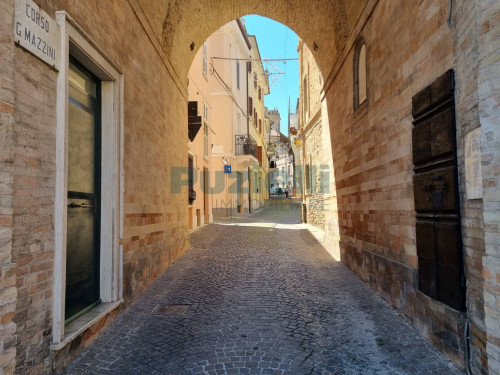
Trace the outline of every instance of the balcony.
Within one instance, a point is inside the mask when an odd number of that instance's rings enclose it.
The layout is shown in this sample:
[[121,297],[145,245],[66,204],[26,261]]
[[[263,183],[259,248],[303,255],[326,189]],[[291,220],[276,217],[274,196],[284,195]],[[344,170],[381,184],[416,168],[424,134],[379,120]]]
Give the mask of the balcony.
[[254,166],[259,164],[258,148],[257,143],[253,137],[252,137],[245,134],[241,135],[235,135],[235,161],[237,164],[236,168],[246,168]]
[[253,155],[256,159],[257,157],[257,142],[250,136],[246,134],[242,135],[236,135],[235,138],[235,154],[238,155]]

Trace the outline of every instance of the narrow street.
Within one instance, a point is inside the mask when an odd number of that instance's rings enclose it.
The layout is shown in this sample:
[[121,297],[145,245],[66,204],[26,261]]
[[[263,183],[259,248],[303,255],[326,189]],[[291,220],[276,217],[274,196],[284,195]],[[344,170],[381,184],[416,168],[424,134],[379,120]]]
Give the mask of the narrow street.
[[67,374],[273,374],[277,375],[350,374],[461,374],[455,366],[399,316],[379,297],[342,264],[333,260],[300,221],[299,207],[290,207],[290,200],[272,200],[272,205],[258,213],[209,225],[191,235],[192,248],[182,257],[118,318],[116,322],[67,369]]

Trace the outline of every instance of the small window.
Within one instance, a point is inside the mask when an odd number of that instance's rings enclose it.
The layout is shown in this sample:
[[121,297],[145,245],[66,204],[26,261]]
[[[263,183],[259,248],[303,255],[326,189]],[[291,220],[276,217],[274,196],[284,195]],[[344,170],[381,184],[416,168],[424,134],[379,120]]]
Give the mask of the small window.
[[203,72],[206,77],[208,73],[207,66],[207,45],[206,41],[203,45]]
[[307,77],[304,77],[303,82],[303,99],[304,117],[304,121],[305,123],[308,119],[309,115],[309,103],[308,86],[308,82]]
[[236,61],[236,81],[237,89],[240,90],[240,65],[239,61]]
[[362,104],[367,100],[367,70],[366,49],[366,45],[362,40],[358,42],[355,55],[354,66],[354,111]]

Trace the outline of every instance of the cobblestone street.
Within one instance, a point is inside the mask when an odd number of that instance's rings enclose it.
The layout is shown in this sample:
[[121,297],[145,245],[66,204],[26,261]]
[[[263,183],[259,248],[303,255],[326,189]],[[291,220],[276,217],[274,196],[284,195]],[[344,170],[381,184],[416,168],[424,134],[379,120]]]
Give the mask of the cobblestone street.
[[388,305],[341,263],[334,261],[300,221],[300,209],[288,206],[290,201],[274,200],[272,206],[252,215],[224,221],[205,227],[191,235],[192,248],[184,255],[118,318],[116,322],[67,369],[67,374],[265,374],[284,375],[371,374],[462,374],[452,363],[392,310]]

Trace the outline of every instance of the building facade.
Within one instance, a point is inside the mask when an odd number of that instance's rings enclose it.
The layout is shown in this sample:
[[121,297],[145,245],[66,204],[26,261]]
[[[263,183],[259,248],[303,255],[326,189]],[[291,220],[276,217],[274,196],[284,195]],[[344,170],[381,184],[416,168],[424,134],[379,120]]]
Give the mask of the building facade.
[[[221,218],[227,218],[239,213],[248,212],[251,200],[250,167],[258,163],[255,133],[253,124],[250,120],[248,104],[248,94],[249,90],[248,73],[251,45],[247,32],[242,21],[236,20],[225,25],[207,39],[210,53],[209,59],[213,72],[213,77],[210,88],[213,105],[216,109],[213,114],[216,133],[213,138],[212,161],[214,169],[214,187],[213,193],[214,209],[214,217]],[[231,171],[226,170],[230,165]]]
[[268,158],[273,167],[269,174],[269,189],[273,194],[277,194],[280,188],[284,195],[286,190],[291,195],[295,189],[294,170],[295,172],[295,157],[288,137],[281,132],[281,116],[278,110],[276,108],[268,111],[271,129],[269,138],[270,140],[270,146],[272,149],[272,155]]
[[303,220],[327,232],[326,238],[331,239],[328,248],[334,254],[339,251],[337,244],[339,239],[338,232],[338,222],[335,180],[333,165],[330,130],[322,112],[321,93],[324,82],[322,74],[317,65],[312,52],[300,38],[297,50],[299,54],[299,87],[300,97],[298,103],[298,138],[301,144],[300,151],[302,155],[302,163],[301,168],[303,172],[302,180],[303,198]]
[[213,216],[212,212],[213,200],[210,191],[210,175],[214,173],[211,165],[212,155],[212,137],[215,133],[211,120],[212,111],[210,87],[209,80],[213,79],[209,73],[208,44],[206,41],[198,51],[192,63],[188,76],[188,92],[189,96],[188,109],[188,166],[187,175],[189,187],[188,200],[188,229],[194,229],[213,222]]
[[[292,195],[297,198],[303,198],[303,183],[302,179],[303,174],[302,151],[302,139],[299,133],[299,103],[300,97],[298,97],[295,112],[296,113],[292,113],[289,107],[289,119],[288,136],[290,140],[291,150],[293,154],[294,159],[293,170],[293,184]],[[299,86],[299,93],[300,91],[300,84]]]
[[[0,2],[0,144],[1,201],[0,224],[2,371],[7,374],[46,374],[59,371],[113,322],[123,308],[133,301],[189,247],[188,180],[174,168],[187,168],[187,75],[197,51],[213,31],[246,13],[260,14],[282,22],[297,32],[309,47],[324,78],[321,115],[330,130],[338,215],[339,251],[341,260],[406,318],[423,335],[465,369],[470,366],[474,374],[500,374],[500,218],[499,85],[499,1],[490,0],[396,2],[392,0],[367,1],[316,1],[314,9],[305,1],[154,1],[136,0],[84,1],[44,0],[37,4],[8,0]],[[458,287],[461,300],[458,309],[443,301],[445,293],[431,284],[453,270],[440,269],[439,252],[428,258],[419,249],[423,233],[436,240],[435,228],[443,228],[441,205],[451,203],[452,226],[462,247],[463,273],[466,289]],[[426,143],[426,132],[440,131],[432,125],[438,104],[444,104],[457,125],[444,159],[435,160],[440,145]],[[457,178],[449,184],[426,182],[425,162],[430,170],[445,160]],[[32,46],[32,29],[37,34],[57,30],[45,39],[51,49]],[[87,244],[85,260],[72,255],[73,243]],[[455,188],[454,200],[441,200],[446,192],[430,189]],[[34,12],[35,22],[22,17],[27,3]],[[50,26],[42,29],[35,15],[41,13]],[[247,98],[243,98],[240,119],[245,117]],[[219,86],[220,97],[228,92]]]
[[265,118],[266,114],[264,102],[265,96],[270,93],[268,76],[262,65],[261,57],[256,38],[255,36],[251,35],[249,37],[252,48],[250,55],[248,74],[249,89],[248,91],[249,121],[252,126],[249,125],[250,135],[256,142],[256,147],[258,163],[250,167],[251,200],[251,206],[252,210],[258,209],[264,205],[265,199],[269,198],[267,179],[269,171],[269,162],[267,156],[268,141],[270,129],[268,126],[269,122]]

